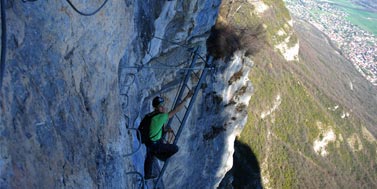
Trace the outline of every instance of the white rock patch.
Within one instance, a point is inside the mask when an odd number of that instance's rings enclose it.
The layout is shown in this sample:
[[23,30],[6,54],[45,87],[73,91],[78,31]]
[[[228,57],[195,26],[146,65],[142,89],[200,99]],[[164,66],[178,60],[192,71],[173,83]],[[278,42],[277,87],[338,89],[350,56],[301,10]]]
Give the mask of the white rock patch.
[[222,162],[224,162],[224,166],[221,168],[224,170],[217,172],[216,176],[219,177],[224,177],[224,173],[225,173],[230,170],[233,166],[233,159],[234,149],[234,145],[236,134],[240,134],[238,133],[232,133],[227,139],[226,145],[228,146],[228,150],[222,157]]
[[339,108],[339,105],[334,106],[333,108],[329,107],[328,110],[335,111]]
[[[299,43],[296,43],[293,47],[289,48],[287,44],[287,40],[286,41],[275,46],[282,54],[287,61],[297,61],[299,60],[298,56],[299,50]],[[289,37],[287,38],[289,41]]]
[[262,1],[248,0],[249,3],[255,6],[255,10],[257,14],[261,14],[265,12],[265,11],[269,9],[269,6],[268,6]]
[[281,102],[281,98],[280,94],[278,95],[277,96],[274,102],[274,105],[270,110],[262,112],[261,114],[261,118],[263,119],[268,116],[272,113],[280,106]]
[[341,116],[342,119],[347,118],[348,118],[350,114],[347,112],[343,112]]
[[293,20],[292,19],[287,22],[292,28],[293,26]]
[[280,29],[277,33],[278,36],[281,36],[286,35],[286,32],[282,29]]
[[263,162],[261,168],[261,178],[264,188],[268,189],[272,189],[270,181],[271,179],[270,173],[269,171],[270,169],[268,165],[268,157],[267,155]]
[[331,129],[321,135],[324,137],[322,139],[318,138],[318,139],[314,141],[313,148],[315,152],[319,155],[323,156],[324,157],[328,155],[328,153],[326,149],[327,145],[331,142],[334,142],[336,140],[336,136],[333,130]]

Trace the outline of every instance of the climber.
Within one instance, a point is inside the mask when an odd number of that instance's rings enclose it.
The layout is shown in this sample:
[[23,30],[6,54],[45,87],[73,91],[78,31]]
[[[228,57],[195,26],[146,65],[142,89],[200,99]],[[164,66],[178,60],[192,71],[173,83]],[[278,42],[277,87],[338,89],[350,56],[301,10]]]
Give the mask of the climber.
[[162,139],[163,131],[165,132],[168,130],[163,128],[167,121],[183,108],[186,102],[193,94],[191,89],[186,96],[178,106],[169,112],[164,105],[164,98],[158,96],[153,99],[152,104],[155,110],[150,114],[154,114],[151,120],[150,128],[149,132],[150,142],[146,143],[147,149],[147,153],[146,158],[144,163],[144,167],[145,179],[157,178],[158,174],[155,170],[156,170],[154,166],[156,162],[156,157],[164,162],[166,160],[177,152],[179,148],[176,144],[170,144],[164,143]]

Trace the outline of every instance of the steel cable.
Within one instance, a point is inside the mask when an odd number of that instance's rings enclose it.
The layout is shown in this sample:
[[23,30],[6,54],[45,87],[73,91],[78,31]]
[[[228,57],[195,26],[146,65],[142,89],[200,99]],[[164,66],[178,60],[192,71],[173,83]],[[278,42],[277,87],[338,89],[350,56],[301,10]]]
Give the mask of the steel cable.
[[144,178],[142,174],[136,171],[130,171],[132,172],[127,172],[126,175],[130,175],[134,174],[140,177],[140,180],[142,184],[141,184],[140,188],[144,189],[145,182]]
[[[141,143],[139,140],[138,147],[134,151],[128,154],[124,154],[123,157],[126,157],[134,155],[137,151],[138,152],[141,147]],[[135,130],[137,134],[137,136],[140,140],[141,138],[141,134],[139,130],[135,128],[126,128],[129,130]]]
[[[166,41],[166,42],[174,44],[188,49],[188,50],[193,52],[194,50],[193,48],[187,45],[185,45],[172,41],[156,36],[151,36],[154,38],[158,39],[162,41]],[[201,60],[207,64],[207,61],[199,54],[197,54]]]
[[79,14],[83,16],[92,16],[94,15],[102,9],[108,1],[109,0],[105,0],[101,6],[92,12],[88,13],[83,12],[77,9],[73,3],[70,0],[66,0],[71,7]]

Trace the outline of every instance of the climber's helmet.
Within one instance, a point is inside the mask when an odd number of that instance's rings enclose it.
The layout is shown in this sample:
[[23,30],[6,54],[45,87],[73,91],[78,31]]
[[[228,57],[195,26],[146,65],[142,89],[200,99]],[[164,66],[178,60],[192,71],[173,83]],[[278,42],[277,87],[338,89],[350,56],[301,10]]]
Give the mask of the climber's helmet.
[[154,98],[152,102],[152,104],[154,108],[158,108],[159,106],[163,106],[164,102],[164,98],[158,96]]

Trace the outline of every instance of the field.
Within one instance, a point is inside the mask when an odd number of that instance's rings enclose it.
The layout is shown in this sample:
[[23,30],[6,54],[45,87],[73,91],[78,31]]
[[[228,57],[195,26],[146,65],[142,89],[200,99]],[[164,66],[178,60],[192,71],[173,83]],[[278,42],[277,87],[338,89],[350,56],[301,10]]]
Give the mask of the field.
[[355,4],[348,0],[329,0],[325,2],[330,2],[345,12],[349,15],[347,18],[350,22],[362,28],[363,29],[372,33],[377,36],[377,13],[370,12],[366,11],[363,7],[360,6]]

